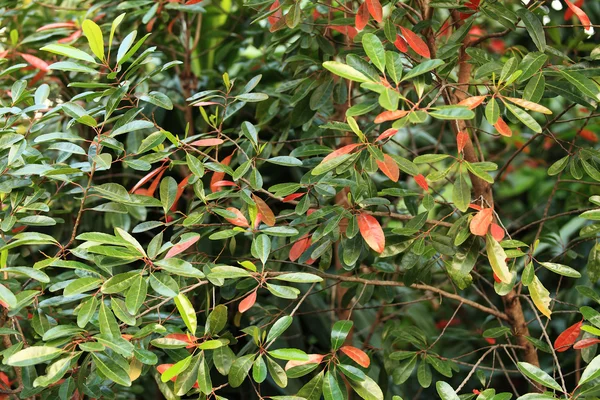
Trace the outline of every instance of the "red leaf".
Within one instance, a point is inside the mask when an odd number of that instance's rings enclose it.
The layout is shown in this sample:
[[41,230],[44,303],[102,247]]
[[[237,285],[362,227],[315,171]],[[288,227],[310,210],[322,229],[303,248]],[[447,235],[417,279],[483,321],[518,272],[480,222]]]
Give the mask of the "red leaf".
[[402,36],[398,35],[394,43],[395,46],[400,52],[405,53],[408,51],[408,45]]
[[565,0],[566,3],[572,13],[574,13],[577,17],[583,26],[585,30],[590,30],[591,26],[591,22],[589,18],[585,12],[580,8],[569,0]]
[[458,105],[463,106],[465,106],[472,110],[478,106],[485,100],[486,96],[472,96],[465,99],[458,103]]
[[236,216],[235,218],[226,218],[227,221],[236,226],[243,227],[245,228],[250,226],[246,218],[241,212],[241,211],[233,207],[228,207],[227,210],[237,215]]
[[261,220],[268,226],[274,226],[276,221],[274,214],[270,207],[259,197],[252,193],[252,197],[257,207],[258,211],[261,216]]
[[439,30],[438,29],[437,35],[441,37],[447,37],[451,35],[451,28],[450,21],[448,20],[446,20],[442,25]]
[[324,357],[324,355],[316,354],[309,354],[308,356],[308,360],[304,361],[297,361],[293,360],[286,363],[285,368],[286,371],[294,367],[309,364],[320,364]]
[[385,245],[385,238],[384,233],[378,221],[372,216],[368,214],[364,213],[360,213],[357,217],[357,221],[360,233],[363,238],[369,247],[378,253],[383,252]]
[[499,225],[495,223],[492,223],[490,228],[490,232],[491,234],[497,242],[501,242],[505,236],[505,232],[503,228]]
[[501,279],[495,274],[497,273],[493,273],[493,278],[496,283],[503,283]]
[[600,339],[596,338],[587,338],[579,341],[574,344],[573,347],[575,349],[581,349],[589,347],[594,345],[600,343]]
[[507,137],[511,137],[512,135],[512,131],[509,126],[505,123],[503,119],[499,117],[497,121],[494,125],[495,129],[503,136]]
[[243,313],[250,309],[255,303],[257,298],[257,291],[255,290],[252,292],[238,304],[238,312]]
[[[164,372],[174,365],[175,364],[161,364],[156,367],[158,372],[162,375]],[[171,378],[171,381],[175,382],[177,378],[176,376],[175,376]]]
[[366,1],[359,6],[357,13],[355,17],[355,23],[356,29],[360,31],[364,29],[368,23],[369,19],[369,13]]
[[57,43],[63,44],[72,42],[79,38],[82,34],[82,30],[77,30],[70,35],[64,38],[58,40]]
[[352,346],[343,346],[339,349],[341,351],[358,364],[364,368],[368,368],[370,364],[370,360],[367,354],[362,350]]
[[380,23],[383,21],[383,13],[382,6],[379,0],[366,0],[365,2],[367,5],[368,11],[375,20]]
[[351,152],[356,148],[362,145],[360,144],[349,144],[338,149],[329,154],[325,157],[322,159],[321,163],[327,162],[327,161]]
[[217,188],[231,186],[237,186],[237,184],[235,182],[226,180],[222,180],[213,183],[212,186]]
[[353,40],[356,35],[358,34],[357,30],[353,27],[352,26],[336,25],[330,25],[329,28],[342,34],[348,36],[349,40]]
[[401,110],[397,110],[395,111],[385,111],[381,113],[375,118],[374,122],[379,124],[387,121],[396,120],[401,118],[405,116],[409,113],[409,111]]
[[392,128],[388,129],[379,135],[376,141],[380,141],[393,136],[397,133],[398,133],[398,129],[396,128]]
[[457,148],[459,153],[463,153],[464,148],[468,142],[469,138],[469,136],[467,132],[462,131],[458,133],[456,138],[457,142]]
[[591,142],[593,143],[597,143],[599,139],[598,138],[596,134],[590,130],[584,129],[583,129],[578,132],[579,136],[586,140]]
[[177,204],[184,190],[188,183],[189,179],[192,175],[189,175],[183,179],[178,185],[176,195],[173,203],[170,209],[172,211],[178,210],[177,209]]
[[169,250],[164,258],[167,259],[172,257],[183,252],[193,245],[194,244],[200,239],[200,235],[194,237],[183,242],[181,242],[175,245],[170,249]]
[[47,30],[63,28],[70,28],[74,29],[76,28],[76,24],[72,22],[63,22],[61,23],[53,23],[45,25],[37,29],[36,32],[39,32]]
[[191,5],[199,3],[203,1],[204,0],[189,0],[183,5]]
[[468,207],[478,211],[480,211],[484,208],[476,204],[472,203],[470,203]]
[[419,36],[410,30],[400,26],[402,34],[406,40],[408,44],[415,52],[423,57],[427,58],[431,58],[430,52],[428,47],[424,40]]
[[[571,8],[570,8],[565,11],[564,18],[566,21],[571,19],[572,18],[574,14]],[[577,0],[574,4],[578,7],[582,7],[584,0]]]
[[388,155],[384,154],[384,161],[376,160],[377,164],[382,173],[384,173],[388,178],[394,182],[398,181],[400,174],[399,168],[396,162]]
[[562,332],[557,338],[554,343],[554,349],[558,352],[563,352],[567,350],[574,344],[578,337],[581,331],[581,327],[584,321],[580,321],[569,327]]
[[419,175],[414,176],[414,179],[417,184],[424,190],[428,191],[429,187],[426,179],[422,174],[417,174]]
[[484,208],[475,215],[471,221],[470,226],[470,230],[472,234],[479,236],[486,236],[487,233],[493,220],[493,208]]
[[32,66],[45,72],[49,71],[49,65],[43,60],[35,56],[28,54],[20,53],[20,56],[24,59]]
[[[189,345],[185,348],[190,348],[195,347],[195,343],[198,339],[198,338],[192,335],[185,334],[181,333],[172,333],[167,335],[166,334],[166,338],[173,339],[189,343]],[[169,364],[167,365],[171,365],[173,364]]]
[[215,146],[224,143],[223,139],[211,138],[209,139],[201,139],[190,143],[190,145],[195,146]]
[[[213,184],[224,179],[225,173],[223,172],[214,172],[210,183],[210,188],[212,192],[216,192],[220,191],[220,187],[214,187]],[[227,166],[230,164],[233,154],[224,158],[220,163]]]
[[134,193],[135,192],[142,186],[156,175],[160,174],[157,180],[160,180],[160,177],[167,167],[163,165],[163,166],[157,168],[146,175],[138,181],[130,191],[130,193]]
[[285,196],[282,200],[282,202],[290,202],[301,197],[305,195],[307,193],[294,193],[287,196]]
[[300,239],[296,241],[290,249],[289,254],[289,259],[293,262],[300,258],[301,256],[311,244],[311,238],[306,234]]
[[469,0],[465,5],[469,8],[473,10],[477,10],[478,6],[479,8],[480,0]]
[[280,20],[281,20],[283,15],[280,7],[280,3],[279,0],[275,0],[269,9],[271,11],[276,11],[268,17],[268,22],[269,22],[271,26],[273,26]]

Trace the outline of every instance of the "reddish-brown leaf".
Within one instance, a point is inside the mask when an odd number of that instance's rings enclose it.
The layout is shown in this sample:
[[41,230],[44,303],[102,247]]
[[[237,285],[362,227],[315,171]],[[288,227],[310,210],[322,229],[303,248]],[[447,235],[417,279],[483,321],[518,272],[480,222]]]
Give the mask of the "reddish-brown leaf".
[[321,162],[322,163],[328,162],[327,161],[351,152],[358,147],[362,145],[360,144],[349,144],[338,149],[329,154],[325,157],[323,159]]
[[398,181],[400,174],[399,168],[396,162],[388,155],[384,154],[384,161],[376,160],[377,164],[382,173],[384,173],[388,178],[394,182]]
[[[213,187],[214,183],[215,183],[224,179],[225,173],[223,172],[214,172],[212,178],[211,177],[210,187],[212,192],[216,192],[220,191],[220,187]],[[227,166],[230,164],[233,154],[224,158],[220,163]]]
[[163,166],[157,168],[146,175],[139,180],[130,191],[130,193],[133,193],[142,186],[155,176],[159,175],[158,180],[160,180],[160,177],[167,167],[163,165]]
[[172,211],[176,211],[177,209],[177,204],[184,190],[188,183],[189,179],[192,175],[189,175],[183,179],[178,185],[176,195],[173,203],[170,209]]
[[472,234],[479,236],[486,236],[491,225],[493,220],[493,208],[484,208],[475,215],[471,221],[470,226],[470,230]]
[[342,346],[340,349],[342,352],[358,364],[364,368],[368,368],[370,364],[370,359],[366,353],[360,349],[352,346]]
[[357,13],[355,17],[355,25],[356,29],[360,31],[364,29],[368,23],[369,19],[369,11],[367,7],[367,3],[365,2],[359,6]]
[[393,136],[397,133],[398,133],[398,129],[396,128],[392,128],[388,129],[379,135],[376,141],[380,141]]
[[304,361],[300,361],[292,360],[287,362],[285,366],[286,371],[294,367],[309,364],[320,364],[324,357],[324,355],[316,354],[309,354],[308,356],[308,360]]
[[493,274],[493,278],[496,283],[503,283],[501,279],[497,276],[495,272]]
[[282,11],[280,7],[280,3],[279,0],[275,0],[269,9],[270,11],[274,11],[268,18],[268,22],[269,22],[271,26],[275,26],[282,18]]
[[397,110],[395,111],[385,111],[381,113],[375,118],[374,122],[379,124],[388,121],[396,120],[401,118],[405,116],[409,113],[409,111],[401,110]]
[[596,338],[587,338],[579,341],[574,344],[573,347],[575,349],[581,349],[589,347],[600,343],[600,339]]
[[246,218],[241,212],[241,211],[236,208],[232,207],[228,207],[226,210],[236,214],[236,218],[226,218],[227,221],[235,226],[244,227],[244,228],[249,227],[249,224]]
[[289,252],[289,259],[293,262],[300,258],[301,256],[311,244],[311,238],[306,234],[301,238],[294,243]]
[[203,1],[204,0],[189,0],[183,5],[191,5],[199,3]]
[[378,253],[383,252],[385,245],[385,238],[384,233],[377,219],[370,215],[365,213],[360,213],[357,217],[357,221],[360,233],[363,238],[369,247]]
[[400,51],[400,52],[405,53],[408,51],[408,45],[405,40],[401,35],[397,35],[396,39],[394,42],[395,47]]
[[255,290],[252,292],[238,304],[238,312],[243,313],[250,309],[255,303],[257,298],[257,291]]
[[351,40],[355,39],[354,38],[358,33],[358,32],[355,27],[351,26],[341,25],[330,25],[329,28],[342,34],[346,36]]
[[375,20],[380,23],[383,21],[383,13],[382,6],[379,0],[366,0],[365,2],[367,5],[368,11]]
[[215,146],[223,143],[225,142],[221,139],[215,138],[211,138],[207,139],[201,139],[190,143],[190,145],[195,146]]
[[598,137],[595,133],[590,130],[586,129],[581,129],[578,133],[580,137],[584,139],[593,143],[597,143],[599,141]]
[[45,72],[49,71],[49,65],[43,60],[35,56],[29,54],[21,53],[20,52],[20,56],[24,59],[32,66],[40,70]]
[[501,242],[505,236],[505,232],[503,228],[499,225],[495,223],[492,223],[490,227],[490,232],[493,237],[497,242]]
[[414,176],[414,179],[417,184],[424,190],[428,191],[429,187],[426,179],[422,174],[417,174],[419,175]]
[[584,321],[579,321],[566,329],[557,337],[554,343],[554,349],[558,352],[563,352],[567,350],[574,344],[578,337],[581,331],[581,327]]
[[226,180],[222,180],[213,183],[212,186],[217,188],[224,187],[233,186],[237,186],[237,184],[235,182]]
[[469,136],[467,132],[462,131],[458,133],[456,138],[457,142],[457,148],[459,153],[463,153],[464,148],[468,142],[469,138]]
[[[157,371],[162,375],[165,371],[172,367],[175,364],[161,364],[156,367]],[[176,376],[175,376],[171,378],[171,381],[175,382],[177,378]]]
[[58,40],[57,43],[63,44],[72,42],[78,39],[82,34],[82,30],[77,30],[70,35],[64,38]]
[[274,226],[276,221],[274,214],[270,207],[259,197],[252,193],[252,198],[257,206],[259,214],[261,215],[261,219],[266,225],[270,226]]
[[53,23],[45,25],[37,29],[36,32],[39,32],[47,30],[63,28],[75,29],[76,28],[76,24],[72,22],[64,22],[60,23]]
[[284,197],[282,200],[282,202],[290,202],[302,197],[303,196],[307,193],[294,193]]
[[183,242],[181,242],[175,245],[170,249],[169,250],[164,258],[167,259],[173,257],[178,254],[182,253],[194,244],[200,239],[200,235],[194,237]]
[[575,14],[583,26],[585,30],[590,30],[591,26],[591,22],[589,18],[585,12],[580,8],[569,0],[565,0],[566,3],[572,13]]
[[510,128],[500,116],[497,121],[494,125],[495,129],[503,136],[507,137],[511,137],[512,135],[512,131]]
[[465,106],[472,110],[478,106],[485,100],[486,96],[471,96],[459,102],[458,105],[463,106]]
[[427,45],[423,39],[419,36],[410,30],[404,27],[400,27],[402,34],[406,40],[411,49],[412,49],[418,54],[426,58],[431,58],[430,51]]
[[166,338],[173,339],[189,343],[189,345],[185,347],[187,348],[191,348],[195,346],[195,342],[199,339],[198,338],[192,335],[190,335],[182,333],[171,333],[166,336]]

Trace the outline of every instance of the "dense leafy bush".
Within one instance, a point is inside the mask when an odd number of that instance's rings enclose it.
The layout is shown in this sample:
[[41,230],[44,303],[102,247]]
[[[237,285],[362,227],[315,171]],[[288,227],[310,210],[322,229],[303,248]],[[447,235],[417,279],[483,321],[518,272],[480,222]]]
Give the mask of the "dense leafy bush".
[[128,0],[122,2],[67,0],[0,0],[0,171],[0,360],[0,399],[188,398],[310,400],[377,399],[597,399],[600,394],[600,321],[598,283],[600,276],[600,152],[597,148],[600,57],[592,20],[600,18],[600,2],[467,0],[334,1]]

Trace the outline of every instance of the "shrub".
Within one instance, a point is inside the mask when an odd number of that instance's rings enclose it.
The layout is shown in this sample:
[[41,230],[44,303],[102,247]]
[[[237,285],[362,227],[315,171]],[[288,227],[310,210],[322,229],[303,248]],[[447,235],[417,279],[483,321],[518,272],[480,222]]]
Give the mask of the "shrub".
[[4,0],[0,2],[1,30],[0,185],[0,333],[1,339],[0,398],[72,399],[95,398],[269,398],[282,400],[403,399],[597,399],[600,374],[599,338],[600,210],[597,103],[600,99],[597,37],[589,17],[600,18],[599,2],[452,0],[330,2],[130,0],[118,2]]

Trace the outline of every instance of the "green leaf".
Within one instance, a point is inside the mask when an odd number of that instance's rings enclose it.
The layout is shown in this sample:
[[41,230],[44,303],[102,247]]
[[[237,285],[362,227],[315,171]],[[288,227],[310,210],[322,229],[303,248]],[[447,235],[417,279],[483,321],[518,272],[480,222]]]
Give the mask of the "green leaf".
[[492,97],[488,102],[485,109],[485,115],[487,120],[490,125],[494,125],[497,122],[500,115],[500,110],[497,102],[495,98]]
[[405,81],[426,73],[431,71],[445,64],[444,60],[436,59],[431,59],[422,62],[416,66],[408,72],[406,74],[401,81]]
[[349,380],[348,382],[354,390],[362,399],[367,400],[384,400],[384,395],[381,389],[377,383],[372,379],[368,376],[365,376],[363,380],[359,381]]
[[323,67],[328,70],[337,75],[349,80],[359,82],[368,82],[371,80],[360,72],[353,68],[345,64],[335,61],[328,61],[323,63]]
[[94,58],[88,54],[78,49],[68,45],[60,44],[51,44],[41,48],[40,50],[45,51],[52,53],[57,54],[76,59],[93,63],[95,63]]
[[517,15],[521,18],[532,40],[536,46],[541,52],[545,52],[546,48],[546,40],[544,31],[543,26],[541,22],[538,17],[526,8],[522,8],[517,11]]
[[518,369],[526,376],[532,380],[544,386],[558,391],[563,392],[563,391],[559,384],[548,374],[546,372],[535,366],[526,362],[518,362],[517,365]]
[[463,174],[461,173],[456,178],[453,186],[452,199],[455,205],[461,212],[465,212],[468,208],[471,198],[471,190]]
[[136,315],[141,306],[146,299],[147,291],[147,281],[142,276],[138,276],[138,277],[133,283],[127,292],[125,302],[127,309],[132,315]]
[[560,74],[570,83],[574,86],[583,94],[590,97],[596,101],[600,101],[600,90],[597,84],[593,81],[582,74],[574,71],[568,70],[559,70]]
[[250,354],[243,356],[236,359],[231,366],[228,376],[228,381],[230,385],[234,388],[238,387],[242,384],[249,372],[253,364],[255,356],[254,354]]
[[383,45],[379,38],[375,35],[371,33],[365,33],[362,37],[362,44],[365,51],[367,55],[373,64],[383,73],[385,73],[385,67],[386,63],[385,54],[385,50]]
[[568,155],[564,157],[553,163],[549,168],[547,172],[549,176],[554,176],[558,174],[564,170],[568,163],[570,158]]
[[271,250],[271,239],[266,235],[259,235],[252,241],[251,252],[253,256],[261,260],[262,264],[265,265],[269,257]]
[[193,267],[192,264],[186,261],[174,257],[166,259],[153,262],[155,265],[172,274],[187,277],[202,279],[206,276],[199,270]]
[[540,264],[551,271],[564,276],[575,278],[580,278],[581,274],[574,269],[568,266],[562,264],[547,262],[540,262]]
[[289,273],[275,276],[274,279],[279,280],[288,281],[286,282],[305,283],[322,282],[323,280],[322,278],[316,275],[308,273],[302,273],[299,272],[295,273]]
[[588,365],[583,372],[577,386],[581,386],[599,377],[600,375],[600,355],[594,358]]
[[[210,394],[212,390],[212,383],[210,375],[210,370],[207,363],[205,356],[204,358],[204,353],[201,353],[201,360],[198,367],[197,381],[199,386],[200,391],[205,394]],[[214,353],[213,360],[215,359],[216,355],[216,350]]]
[[459,400],[459,396],[455,393],[454,389],[447,383],[442,381],[438,381],[436,384],[436,389],[438,394],[442,400]]
[[197,327],[197,320],[196,313],[193,306],[188,298],[183,293],[179,293],[174,299],[177,308],[186,326],[193,336],[195,334]]
[[443,107],[433,108],[428,110],[428,114],[433,117],[437,119],[448,120],[467,120],[475,118],[475,113],[471,110],[466,107],[460,106],[445,106]]
[[82,30],[88,41],[90,48],[97,58],[103,61],[105,57],[104,54],[104,41],[102,32],[99,26],[92,20],[87,19],[82,22]]
[[283,316],[276,321],[273,325],[269,331],[266,340],[267,344],[268,343],[277,338],[286,331],[291,324],[294,319],[290,316]]
[[102,373],[106,377],[116,383],[120,385],[128,387],[131,386],[131,380],[127,372],[123,369],[121,365],[112,360],[104,354],[100,353],[101,354],[92,353],[92,357],[96,366]]
[[167,382],[171,380],[171,378],[176,377],[184,371],[189,367],[192,360],[192,356],[188,356],[174,364],[166,370],[161,374],[161,382]]
[[323,382],[323,395],[325,400],[343,400],[344,398],[342,391],[334,373],[328,370],[325,374]]
[[333,326],[331,334],[331,344],[332,350],[338,350],[343,344],[346,338],[353,326],[353,322],[350,320],[344,320],[340,321],[337,321]]
[[4,301],[8,306],[9,309],[13,309],[17,307],[17,299],[13,293],[5,286],[1,284],[0,285],[0,300]]
[[278,349],[268,351],[269,355],[275,358],[283,360],[308,361],[309,360],[308,355],[304,352],[298,349],[292,348],[284,348]]
[[504,104],[507,109],[520,121],[533,131],[537,133],[541,133],[542,129],[535,119],[526,112],[520,108],[503,101]]

